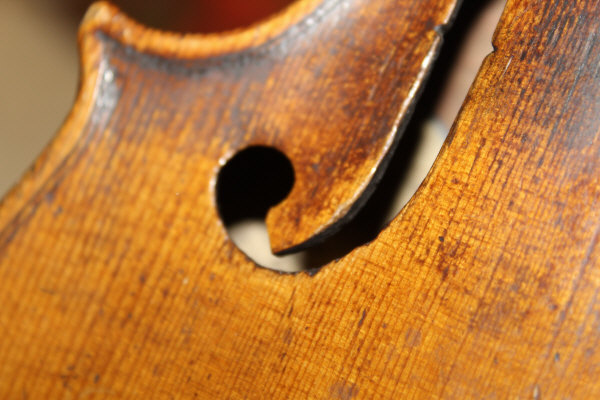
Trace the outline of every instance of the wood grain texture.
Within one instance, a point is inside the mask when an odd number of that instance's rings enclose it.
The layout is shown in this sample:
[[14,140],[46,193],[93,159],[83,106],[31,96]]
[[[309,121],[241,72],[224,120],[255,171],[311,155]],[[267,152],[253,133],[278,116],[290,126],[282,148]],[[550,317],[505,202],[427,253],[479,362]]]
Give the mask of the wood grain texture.
[[[81,31],[82,42],[100,42],[102,70],[108,69],[127,80],[115,81],[114,93],[97,95],[114,97],[115,107],[129,100],[149,115],[158,107],[165,115],[157,123],[163,131],[184,130],[190,141],[199,143],[185,149],[222,163],[245,146],[266,144],[278,148],[290,158],[295,168],[295,184],[288,198],[270,211],[267,220],[273,250],[279,252],[306,246],[329,234],[359,209],[372,189],[380,169],[398,138],[398,126],[405,121],[419,89],[441,42],[440,31],[450,17],[456,0],[438,0],[416,5],[387,0],[368,3],[336,0],[318,1],[295,2],[288,11],[252,29],[228,34],[203,36],[168,34],[143,28],[107,5],[95,7],[90,11]],[[134,83],[139,84],[161,103],[139,104],[134,93]],[[168,88],[150,83],[173,81]],[[169,125],[177,116],[183,120],[182,125]],[[213,161],[209,168],[219,167]]]
[[[511,0],[495,35],[495,52],[486,59],[450,135],[427,179],[408,205],[375,240],[315,274],[282,275],[254,266],[226,237],[207,188],[222,155],[234,148],[232,136],[215,135],[199,142],[196,137],[229,119],[194,110],[174,112],[173,99],[197,98],[195,63],[145,56],[83,25],[84,76],[80,98],[64,130],[30,173],[0,207],[0,329],[0,392],[6,398],[243,398],[600,398],[600,301],[600,271],[598,267],[600,128],[597,95],[600,84],[600,7],[596,0]],[[217,89],[234,103],[241,88],[224,85]],[[389,12],[411,10],[410,2],[395,1]],[[449,5],[433,2],[419,11],[448,10]],[[116,73],[104,80],[108,66]],[[205,73],[221,76],[216,67]],[[151,51],[148,43],[137,50]],[[96,12],[112,12],[103,6]]]

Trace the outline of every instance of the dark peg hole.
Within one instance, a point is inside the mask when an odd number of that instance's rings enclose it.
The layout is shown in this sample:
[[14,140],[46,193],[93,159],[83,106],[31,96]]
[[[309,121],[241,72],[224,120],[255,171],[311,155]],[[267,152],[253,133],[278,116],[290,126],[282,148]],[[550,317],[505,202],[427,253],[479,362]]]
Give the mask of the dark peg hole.
[[285,199],[293,187],[295,179],[293,166],[288,158],[281,152],[273,148],[261,146],[253,146],[240,151],[223,166],[218,175],[216,187],[216,192],[218,211],[230,238],[237,246],[243,252],[258,265],[278,271],[292,272],[304,269],[303,255],[295,254],[279,257],[272,254],[265,221],[268,210]]
[[217,183],[217,204],[222,221],[228,226],[247,220],[264,220],[269,209],[283,200],[288,194],[294,185],[294,171],[290,160],[282,153],[274,148],[259,146],[254,146],[245,149],[236,154],[219,172]]

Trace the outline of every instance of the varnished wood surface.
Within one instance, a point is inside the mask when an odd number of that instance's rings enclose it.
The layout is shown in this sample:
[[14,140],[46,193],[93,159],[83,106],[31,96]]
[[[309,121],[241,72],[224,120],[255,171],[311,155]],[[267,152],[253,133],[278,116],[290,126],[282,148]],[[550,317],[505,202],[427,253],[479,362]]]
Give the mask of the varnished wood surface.
[[[427,179],[408,205],[376,240],[314,274],[281,275],[255,266],[226,238],[207,187],[218,166],[219,154],[235,147],[220,134],[199,143],[187,126],[197,113],[170,114],[172,97],[188,97],[194,64],[145,57],[83,29],[84,76],[80,100],[62,133],[0,209],[0,328],[0,392],[8,398],[519,398],[598,398],[600,319],[598,253],[600,120],[597,116],[600,8],[596,1],[512,0],[508,4],[495,37],[495,52],[486,59],[452,131]],[[420,11],[450,9],[438,1]],[[158,84],[164,73],[169,72],[170,80]],[[107,66],[117,73],[107,80]],[[211,116],[201,120],[212,128]],[[293,150],[283,148],[294,162]],[[152,78],[141,83],[136,77]]]
[[[78,152],[81,147],[89,148],[85,140],[75,144],[85,133],[81,130],[110,129],[85,124],[102,113],[113,115],[112,109],[135,108],[152,119],[157,141],[184,133],[190,143],[179,143],[178,150],[212,160],[189,170],[207,177],[237,151],[251,145],[269,144],[283,151],[295,166],[295,185],[288,197],[270,211],[267,219],[273,250],[278,252],[301,246],[336,229],[337,224],[355,212],[371,191],[379,169],[397,140],[397,126],[404,121],[441,42],[439,32],[450,17],[456,0],[438,0],[411,6],[389,0],[373,2],[303,0],[293,4],[284,12],[252,29],[226,34],[200,36],[169,34],[143,28],[105,4],[91,9],[81,27],[80,36],[83,58],[83,89],[74,111],[57,140],[67,142],[51,153],[61,160],[65,158],[63,152]],[[0,224],[11,219],[20,208],[5,204],[0,214]],[[110,126],[120,137],[144,133],[123,131],[137,129],[129,121],[127,126]],[[101,83],[104,73],[113,74],[114,81]],[[102,106],[93,108],[92,92]],[[127,124],[114,118],[106,124]],[[53,163],[44,163],[43,169],[53,170]],[[152,98],[152,102],[138,101],[139,96]],[[212,206],[212,199],[197,203]],[[209,195],[205,185],[198,189]]]

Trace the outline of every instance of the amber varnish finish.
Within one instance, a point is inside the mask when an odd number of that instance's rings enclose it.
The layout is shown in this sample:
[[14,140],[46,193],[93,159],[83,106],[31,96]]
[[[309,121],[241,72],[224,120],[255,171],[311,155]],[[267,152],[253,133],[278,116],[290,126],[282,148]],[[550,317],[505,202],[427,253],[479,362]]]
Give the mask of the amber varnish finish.
[[2,398],[341,398],[523,398],[600,398],[600,281],[598,235],[600,231],[599,126],[600,7],[595,0],[510,0],[495,34],[495,52],[486,59],[436,163],[412,200],[376,240],[313,274],[282,275],[253,265],[229,240],[216,212],[213,183],[220,165],[241,148],[261,143],[281,149],[294,163],[297,182],[288,199],[272,210],[267,220],[276,251],[301,245],[343,220],[364,197],[396,140],[395,128],[403,123],[440,43],[439,32],[452,13],[456,1],[355,0],[351,1],[302,1],[267,22],[249,30],[209,37],[166,35],[137,26],[106,4],[95,5],[81,27],[82,77],[79,97],[60,134],[0,206],[0,392]]

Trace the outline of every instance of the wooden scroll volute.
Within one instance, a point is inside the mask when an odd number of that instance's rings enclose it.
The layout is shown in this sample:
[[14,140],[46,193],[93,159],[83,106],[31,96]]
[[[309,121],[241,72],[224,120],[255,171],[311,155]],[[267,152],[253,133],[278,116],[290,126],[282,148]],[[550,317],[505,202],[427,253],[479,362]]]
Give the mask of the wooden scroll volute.
[[62,131],[0,208],[0,393],[2,398],[458,398],[600,398],[600,275],[598,267],[600,136],[599,102],[600,8],[595,1],[510,0],[495,36],[495,52],[486,59],[435,165],[409,204],[375,240],[313,274],[281,275],[254,265],[229,240],[217,213],[212,185],[221,164],[239,150],[257,144],[277,147],[292,160],[297,183],[287,199],[271,211],[267,221],[275,251],[297,247],[333,228],[361,201],[394,143],[394,130],[402,121],[439,44],[438,30],[450,16],[454,1],[301,1],[275,18],[248,31],[204,38],[171,35],[142,29],[104,3],[93,7],[81,28],[83,78],[79,97]]
[[[414,7],[388,0],[368,1],[311,1],[298,2],[285,12],[252,29],[231,34],[183,37],[148,30],[127,19],[107,4],[93,7],[82,26],[81,39],[85,46],[97,47],[96,57],[86,49],[84,57],[95,57],[84,66],[114,79],[97,85],[96,97],[105,99],[105,110],[92,110],[89,119],[98,119],[100,113],[113,115],[134,105],[140,114],[148,115],[150,132],[141,132],[129,114],[126,121],[107,122],[114,135],[124,140],[150,136],[165,148],[172,137],[175,153],[187,159],[184,172],[210,178],[216,169],[241,149],[254,145],[268,145],[281,151],[291,160],[295,174],[295,184],[285,200],[270,210],[266,220],[274,253],[308,246],[333,231],[359,209],[370,193],[398,137],[398,127],[407,121],[407,116],[441,43],[440,33],[450,16],[456,1],[429,1]],[[192,196],[214,196],[203,184]],[[214,208],[211,199],[197,198],[198,206]],[[201,157],[205,162],[195,165],[191,157]]]

